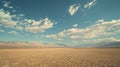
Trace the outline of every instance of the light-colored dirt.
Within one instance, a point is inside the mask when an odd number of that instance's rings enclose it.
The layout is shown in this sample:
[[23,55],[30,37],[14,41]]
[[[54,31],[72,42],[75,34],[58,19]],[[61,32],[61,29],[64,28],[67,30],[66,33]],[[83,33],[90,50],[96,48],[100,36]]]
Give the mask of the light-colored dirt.
[[99,48],[101,49],[90,48],[82,49],[84,48],[79,49],[73,48],[43,48],[39,49],[0,49],[0,67],[120,67],[120,48]]

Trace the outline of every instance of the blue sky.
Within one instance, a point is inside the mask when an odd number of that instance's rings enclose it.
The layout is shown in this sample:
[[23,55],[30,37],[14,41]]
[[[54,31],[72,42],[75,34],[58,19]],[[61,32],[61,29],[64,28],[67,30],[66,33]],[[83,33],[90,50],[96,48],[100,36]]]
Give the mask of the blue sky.
[[70,46],[82,45],[98,43],[105,42],[109,42],[120,41],[120,12],[120,7],[119,9],[120,3],[119,5],[120,1],[118,0],[35,0],[0,0],[0,41],[13,41],[36,42],[49,43],[53,44],[58,43],[66,44]]

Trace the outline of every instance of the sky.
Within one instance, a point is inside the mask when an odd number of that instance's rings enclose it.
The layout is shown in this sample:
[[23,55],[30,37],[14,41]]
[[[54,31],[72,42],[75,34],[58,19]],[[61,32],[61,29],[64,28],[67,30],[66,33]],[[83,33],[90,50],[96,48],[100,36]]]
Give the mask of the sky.
[[116,42],[120,41],[120,6],[120,0],[0,0],[0,41],[11,41],[30,42],[37,42],[54,44],[58,43],[65,44],[70,46],[85,45],[98,43],[107,42]]

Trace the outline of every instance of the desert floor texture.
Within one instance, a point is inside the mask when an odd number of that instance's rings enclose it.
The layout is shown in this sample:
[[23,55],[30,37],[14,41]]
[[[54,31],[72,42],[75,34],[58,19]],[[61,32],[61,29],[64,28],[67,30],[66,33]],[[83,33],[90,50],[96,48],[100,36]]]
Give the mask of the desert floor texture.
[[39,49],[0,49],[0,67],[120,67],[120,48],[41,48]]

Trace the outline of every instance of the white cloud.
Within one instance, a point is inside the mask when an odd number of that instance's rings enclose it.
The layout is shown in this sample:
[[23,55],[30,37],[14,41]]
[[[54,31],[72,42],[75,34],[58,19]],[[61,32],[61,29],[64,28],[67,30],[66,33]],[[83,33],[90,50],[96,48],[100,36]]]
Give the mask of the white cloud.
[[70,29],[64,30],[63,32],[69,35],[73,34],[77,34],[82,32],[84,30],[76,28],[72,28]]
[[56,39],[59,40],[63,40],[63,37],[65,37],[65,34],[62,32],[61,32],[57,34],[53,34],[47,35],[44,37]]
[[6,11],[5,11],[2,9],[0,9],[0,26],[2,26],[6,28],[8,28],[20,30],[22,31],[23,30],[34,33],[40,32],[44,32],[48,29],[52,28],[56,23],[53,23],[55,22],[49,19],[50,18],[45,18],[37,21],[33,19],[22,19],[24,20],[16,19],[17,18],[22,17],[25,15],[23,14],[15,15],[11,15],[10,12]]
[[64,40],[57,35],[51,34],[52,35],[47,35],[44,37],[51,38],[58,40]]
[[50,34],[52,35],[46,35],[46,37],[56,39],[56,35]]
[[79,4],[74,4],[70,6],[68,12],[69,10],[70,15],[74,15],[78,10],[80,6]]
[[16,26],[17,23],[11,19],[15,16],[14,15],[10,15],[10,13],[5,11],[2,9],[0,9],[0,25],[4,26],[5,27],[10,27],[8,28]]
[[78,35],[73,35],[69,37],[74,40],[81,38],[80,37],[79,35]]
[[59,32],[57,36],[60,37],[65,37],[65,36],[64,32],[60,32],[60,34]]
[[72,27],[77,27],[78,25],[79,24],[76,24],[72,25]]
[[6,32],[4,30],[0,30],[0,32]]
[[24,19],[25,23],[26,21],[27,26],[39,26],[41,24],[41,20],[37,21],[33,19]]
[[107,38],[106,41],[113,42],[115,42],[120,41],[120,39],[115,38],[113,37],[109,37],[111,38]]
[[98,43],[107,42],[105,43],[112,42],[120,42],[120,39],[118,38],[113,37],[109,37],[107,38],[101,38],[89,40],[82,40],[85,42]]
[[[52,34],[52,37],[50,37],[51,35],[49,37],[49,38],[60,39],[66,38],[70,38],[74,40],[79,39],[84,39],[82,40],[92,38],[98,38],[102,36],[102,37],[106,36],[110,36],[111,35],[120,33],[120,19],[116,20],[115,20],[104,22],[106,21],[102,20],[102,23],[98,23],[90,26],[82,29],[78,28],[73,28],[62,31],[57,34]],[[65,36],[59,36],[59,33],[63,33],[61,34]]]
[[105,21],[102,19],[101,19],[96,22],[101,22],[101,23]]
[[32,23],[33,20],[31,19],[24,19],[24,21],[28,23]]
[[24,15],[25,14],[20,14],[17,16],[23,17]]
[[96,4],[96,0],[94,0],[84,5],[84,8],[90,8]]
[[9,5],[12,3],[5,1],[2,2],[4,3],[3,6],[8,8],[13,9],[13,7]]
[[11,32],[7,32],[10,34],[19,34],[15,31],[9,31]]
[[16,26],[16,29],[19,30],[23,30],[23,27],[21,26]]
[[28,19],[24,20],[27,21],[26,30],[25,28],[26,31],[35,33],[39,32],[43,32],[50,28],[52,28],[54,24],[54,22],[48,18],[47,18],[37,21],[30,19],[26,20]]

